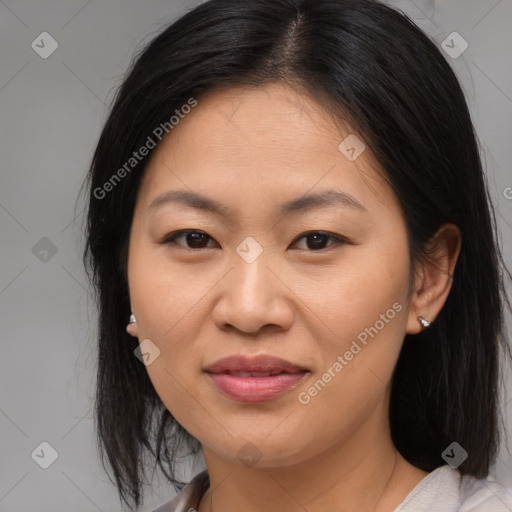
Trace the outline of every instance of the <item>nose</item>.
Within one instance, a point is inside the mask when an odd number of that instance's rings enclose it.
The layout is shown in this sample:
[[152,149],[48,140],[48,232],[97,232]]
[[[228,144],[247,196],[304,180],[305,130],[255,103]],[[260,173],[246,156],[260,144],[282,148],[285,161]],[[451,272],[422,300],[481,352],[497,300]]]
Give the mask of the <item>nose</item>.
[[293,322],[294,314],[292,303],[293,294],[290,289],[285,277],[276,269],[275,260],[270,261],[264,251],[256,260],[249,263],[235,253],[232,268],[217,286],[218,296],[212,311],[212,319],[219,329],[224,330],[235,329],[247,334],[255,334],[263,330],[284,330],[289,329]]

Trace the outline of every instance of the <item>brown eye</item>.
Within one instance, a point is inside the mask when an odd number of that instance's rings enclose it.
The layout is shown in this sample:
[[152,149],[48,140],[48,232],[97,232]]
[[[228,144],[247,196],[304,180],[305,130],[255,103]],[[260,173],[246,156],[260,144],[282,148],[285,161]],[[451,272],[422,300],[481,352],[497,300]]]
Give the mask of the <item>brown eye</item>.
[[[162,244],[166,245],[171,244],[175,244],[187,248],[193,249],[197,249],[206,248],[209,240],[214,240],[204,232],[196,230],[180,230],[172,233],[163,240]],[[187,245],[184,246],[180,243],[176,243],[176,240],[181,239],[183,236]]]
[[[212,247],[207,244],[214,239],[202,231],[196,230],[181,230],[172,233],[165,238],[161,243],[164,245],[176,245],[190,249],[200,249]],[[335,245],[350,243],[342,237],[323,231],[311,231],[301,235],[300,237],[296,238],[295,243],[299,240],[306,239],[306,245],[305,249],[314,252],[318,252]],[[185,243],[179,243],[176,241],[184,237]],[[333,242],[328,245],[329,241]]]
[[[334,240],[334,244],[346,243],[348,242],[343,238],[323,231],[313,231],[302,234],[297,240],[306,239],[306,249],[314,251],[318,251],[322,250],[326,248],[326,243],[330,240],[328,239]],[[331,243],[327,248],[333,245]]]

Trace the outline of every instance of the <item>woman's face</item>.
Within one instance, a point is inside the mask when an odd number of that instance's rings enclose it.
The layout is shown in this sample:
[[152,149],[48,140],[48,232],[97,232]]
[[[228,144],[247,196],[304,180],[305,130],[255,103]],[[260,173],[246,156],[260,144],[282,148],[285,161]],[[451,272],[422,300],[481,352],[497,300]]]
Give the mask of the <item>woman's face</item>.
[[[411,329],[412,317],[408,301],[410,264],[405,222],[396,197],[381,176],[369,149],[360,147],[348,130],[342,134],[319,104],[282,85],[274,84],[258,88],[216,91],[199,100],[197,106],[177,124],[156,149],[146,169],[139,192],[130,237],[128,271],[131,305],[137,320],[136,333],[148,358],[146,367],[156,391],[173,416],[207,448],[222,458],[249,465],[257,460],[260,468],[296,464],[337,446],[386,435],[389,384],[404,336]],[[297,367],[287,368],[275,362],[269,366],[252,366],[281,375],[235,373],[249,368],[236,361],[230,371],[214,374],[204,371],[222,358],[241,355],[250,359],[262,354],[283,359]],[[170,234],[187,229],[193,234],[180,234],[172,241]],[[216,210],[208,203],[224,205]],[[195,194],[206,200],[190,199]]]

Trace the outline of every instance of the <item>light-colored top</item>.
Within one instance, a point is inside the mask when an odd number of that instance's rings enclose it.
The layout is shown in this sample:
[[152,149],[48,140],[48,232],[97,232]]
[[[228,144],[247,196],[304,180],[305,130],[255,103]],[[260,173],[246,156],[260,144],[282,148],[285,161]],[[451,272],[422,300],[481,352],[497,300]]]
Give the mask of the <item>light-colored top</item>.
[[[512,512],[512,491],[495,482],[485,479],[477,479],[469,475],[461,476],[457,470],[446,465],[438,468],[427,475],[408,495],[405,499],[393,512]],[[172,499],[151,512],[195,512],[198,508],[201,499],[209,487],[209,479],[207,469],[198,474]]]

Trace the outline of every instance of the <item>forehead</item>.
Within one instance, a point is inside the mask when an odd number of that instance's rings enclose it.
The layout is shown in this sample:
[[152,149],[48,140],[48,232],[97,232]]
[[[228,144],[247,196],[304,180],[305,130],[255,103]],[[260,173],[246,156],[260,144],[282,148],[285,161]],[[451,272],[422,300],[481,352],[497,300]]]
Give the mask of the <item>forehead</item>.
[[[213,190],[221,193],[238,192],[251,195],[258,190],[266,189],[275,194],[293,190],[305,192],[315,187],[340,186],[351,191],[364,184],[375,192],[381,187],[389,187],[382,177],[382,171],[361,136],[357,136],[346,122],[336,122],[330,112],[308,95],[283,84],[270,84],[259,87],[232,87],[215,90],[197,98],[197,106],[182,118],[156,147],[146,169],[139,196],[147,202],[167,187],[199,188],[205,192]],[[342,151],[347,149],[346,140],[353,146],[358,141],[365,150],[352,162]]]
[[197,146],[209,146],[209,150],[219,149],[228,154],[237,151],[251,152],[251,148],[268,150],[266,152],[289,151],[295,152],[302,149],[323,150],[337,143],[352,131],[349,125],[345,122],[345,130],[341,131],[334,123],[334,117],[312,98],[304,93],[284,84],[273,83],[257,87],[237,86],[210,91],[198,99],[198,105],[175,126],[157,150],[166,145],[171,148],[176,146],[185,139],[187,144]]

